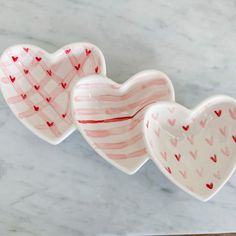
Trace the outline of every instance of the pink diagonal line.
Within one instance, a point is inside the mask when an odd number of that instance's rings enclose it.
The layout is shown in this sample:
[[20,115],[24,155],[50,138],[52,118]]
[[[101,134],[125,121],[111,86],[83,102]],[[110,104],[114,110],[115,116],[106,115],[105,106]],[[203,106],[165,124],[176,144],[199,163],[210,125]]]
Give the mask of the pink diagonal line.
[[[53,95],[50,102],[51,104],[45,101],[45,97],[49,97],[48,93],[42,89],[46,86],[48,79],[47,77],[40,81],[40,83],[34,78],[30,72],[28,76],[27,77],[19,67],[19,58],[23,55],[23,56],[27,55],[31,56],[32,60],[27,69],[30,71],[35,67],[39,65],[44,71],[47,70],[52,70],[44,63],[43,56],[44,56],[42,51],[39,51],[35,53],[35,55],[31,53],[32,49],[30,49],[29,52],[21,51],[26,54],[23,54],[17,55],[19,57],[17,62],[9,63],[14,65],[17,66],[19,72],[21,72],[22,77],[27,78],[28,77],[28,81],[31,85],[32,87],[30,91],[22,92],[27,95],[27,101],[34,93],[34,85],[40,86],[40,90],[37,94],[43,98],[44,105],[42,106],[42,102],[38,103],[40,104],[41,110],[46,107],[50,105],[50,106],[63,122],[65,122],[65,118],[62,119],[61,114],[60,113],[64,114],[61,107],[57,104],[55,100],[58,95],[62,93],[60,92],[65,92],[67,95],[66,113],[70,113],[69,110],[69,91],[65,90],[61,90],[61,86],[57,86],[59,87],[53,90],[51,95]],[[56,74],[57,68],[63,63],[63,59],[57,63],[57,64],[52,66],[53,72],[55,74],[53,77],[54,81],[63,81],[63,79]],[[67,83],[71,81],[78,73],[69,71],[68,75],[64,78],[67,82]],[[17,96],[9,99],[11,103],[16,103],[17,101],[21,102],[21,96]],[[22,116],[26,115],[27,117],[34,114],[34,112],[32,112],[32,107],[31,105],[31,109],[21,114]],[[84,55],[84,60],[80,62],[82,66],[82,68],[84,64],[87,59]],[[71,123],[72,118],[71,114],[66,115],[67,120],[69,118]],[[40,62],[36,60],[36,56],[39,56],[43,58]],[[25,67],[27,66],[23,65],[21,65]]]
[[[40,93],[41,90],[38,91],[39,93],[43,98],[47,105],[50,105],[51,107],[61,120],[69,125],[71,124],[72,120],[71,120],[67,118],[71,116],[67,116],[64,118],[63,119],[62,114],[64,114],[66,109],[67,113],[66,111],[67,114],[69,109],[68,107],[69,105],[68,95],[67,98],[68,102],[67,100],[66,108],[65,110],[60,106],[59,105],[56,101],[56,98],[63,92],[64,94],[64,92],[68,94],[68,91],[63,89],[62,88],[59,81],[56,80],[58,80],[63,81],[64,80],[55,73],[62,64],[62,60],[52,66],[51,68],[49,67],[45,64],[42,52],[40,50],[39,55],[41,58],[42,56],[42,60],[37,64],[45,71],[45,75],[44,80],[48,82],[50,82],[50,79],[53,79],[56,83],[58,86],[52,91],[50,95],[44,90],[42,89],[42,90],[44,94],[43,95],[41,94]],[[51,99],[50,103],[46,102],[45,99],[49,97],[51,97]],[[52,76],[49,76],[49,75],[47,71],[52,71]],[[40,83],[40,86],[45,87],[46,85],[47,84],[41,85]],[[35,57],[31,55],[33,57],[34,57],[35,60]],[[53,66],[53,70],[52,68]]]
[[[42,80],[44,81],[39,84],[41,88],[38,92],[38,94],[42,96],[44,101],[45,101],[45,98],[50,97],[51,97],[50,105],[62,121],[67,123],[70,125],[72,121],[72,118],[70,114],[68,114],[69,112],[69,95],[68,94],[67,96],[66,112],[63,110],[62,112],[62,108],[55,102],[56,97],[61,94],[61,93],[66,91],[67,95],[69,91],[64,90],[60,85],[51,93],[51,96],[44,91],[43,94],[41,94],[42,88],[47,85],[46,84],[49,80],[47,74],[47,72],[45,72],[46,77]],[[31,57],[33,57],[32,61],[34,66],[40,65],[43,70],[46,71],[52,70],[43,62],[42,63],[36,62],[35,64],[35,57],[31,52]],[[56,71],[62,63],[62,61],[58,61],[60,62],[55,65],[54,64],[54,68],[52,72],[54,75],[53,74],[53,79],[57,78],[57,79],[62,81],[62,77],[61,79],[58,75],[57,77]],[[33,87],[33,84],[38,84],[38,82],[32,82],[32,80],[36,81],[35,80],[31,75],[31,84]],[[43,59],[43,54],[38,53],[38,56],[42,57],[42,61]],[[62,115],[66,113],[66,115],[67,113],[66,118],[62,118]],[[69,76],[73,79],[73,76],[77,73],[75,73]],[[46,105],[49,105],[48,102],[45,102]],[[30,52],[26,53],[29,54]]]
[[[54,89],[51,94],[52,100],[55,101],[55,99],[62,91],[68,94],[67,96],[68,96],[66,107],[66,113],[69,113],[70,109],[70,101],[69,97],[70,95],[68,90],[62,90],[61,84],[60,82],[59,86]],[[53,79],[59,80],[62,82],[66,82],[68,85],[69,86],[73,78],[78,74],[81,76],[83,76],[84,75],[80,73],[80,69],[76,74],[75,68],[73,67],[74,70],[71,72],[70,70],[69,72],[65,77],[64,79],[60,78],[55,72],[52,72],[56,74],[53,77]],[[84,56],[83,55],[82,60],[80,60],[81,67],[82,69],[85,63],[88,58],[89,57]],[[40,65],[44,71],[49,70],[51,69],[42,61],[42,63],[40,63]],[[59,106],[56,106],[54,110],[56,109],[61,110]],[[64,112],[61,112],[61,114],[58,114],[60,118],[61,119],[62,119],[60,115]],[[75,58],[75,56],[71,56],[74,58]],[[71,115],[67,116],[70,117],[71,117]],[[54,105],[56,105],[55,102]],[[58,64],[58,66],[57,69],[59,66]],[[56,70],[56,65],[55,68]],[[41,56],[43,56],[42,54]]]
[[[46,104],[51,106],[54,111],[62,121],[67,123],[69,126],[72,122],[72,118],[70,114],[68,114],[70,109],[69,108],[69,91],[62,88],[60,83],[63,81],[63,78],[59,77],[56,72],[61,65],[63,64],[63,60],[58,61],[58,63],[54,64],[51,68],[46,65],[43,59],[43,55],[41,52],[40,56],[40,58],[41,56],[43,61],[38,62],[38,64],[45,72],[45,76],[44,80],[49,82],[51,78],[52,79],[56,82],[58,86],[52,91],[50,95],[44,91],[44,95],[42,97],[44,98],[44,102],[46,98],[50,97],[51,99],[50,103],[46,102]],[[62,92],[66,94],[67,98],[66,108],[64,109],[56,102],[56,98],[60,95],[62,94]],[[46,71],[50,71],[52,72],[52,76],[49,76],[48,72]],[[66,116],[64,119],[61,115],[66,114]],[[41,85],[43,87],[47,85],[40,84],[40,87]],[[71,76],[71,79],[73,79],[73,76]],[[69,70],[69,74],[71,73]]]
[[[71,82],[78,73],[81,76],[83,76],[80,71],[81,70],[80,68],[79,72],[76,72],[76,69],[74,67],[72,68],[73,70],[68,73],[63,80],[61,80],[64,84],[64,82],[67,83],[68,88],[69,87]],[[70,113],[69,111],[70,105],[70,101],[69,97],[70,95],[68,90],[64,90],[64,92],[67,92],[68,99],[67,100],[66,109],[66,113]],[[60,94],[62,90],[56,89],[51,93],[52,97],[56,97]],[[81,58],[84,58],[80,61],[81,67],[82,69],[85,63],[85,61],[89,58],[83,57]],[[61,83],[60,85],[60,89],[62,89]],[[57,78],[57,75],[55,75],[55,78]]]
[[[55,102],[54,101],[56,97],[52,97],[52,99],[50,102],[50,103],[46,101],[46,98],[50,96],[49,95],[43,88],[48,84],[49,80],[46,75],[39,83],[35,78],[34,78],[30,72],[33,69],[32,66],[28,66],[29,72],[24,78],[26,78],[29,83],[32,87],[32,90],[34,90],[34,85],[39,85],[40,87],[40,88],[37,92],[37,94],[41,96],[42,100],[44,101],[44,105],[43,108],[45,108],[50,105],[50,106],[55,113],[61,118],[60,116],[63,112],[61,107]],[[21,72],[23,76],[24,71],[23,73],[21,70],[21,66],[19,65],[23,65],[23,62],[21,62],[19,61],[19,62],[15,64],[15,65],[19,71],[21,71]],[[68,122],[63,119],[63,122],[65,122],[69,124],[71,124],[71,121]],[[35,66],[34,67],[38,66],[33,62],[33,63],[30,64]],[[30,112],[28,112],[30,111],[26,112],[26,115],[29,116]],[[32,92],[31,95],[35,94],[35,92]],[[34,57],[33,60],[35,60]],[[33,112],[32,115],[34,114]],[[17,59],[19,60],[21,59]],[[22,115],[23,117],[23,114]]]
[[[91,49],[91,53],[88,55],[86,55],[85,49],[86,51],[86,46],[84,49],[84,54],[83,52],[81,57],[80,55],[79,61],[74,55],[67,54],[68,58],[70,62],[73,67],[73,69],[76,64],[77,66],[79,62],[80,66],[80,68],[77,72],[80,76],[84,76],[85,74],[83,70],[84,66],[84,65],[88,59],[89,61],[92,65],[91,67],[93,68],[95,63],[94,60],[95,62],[94,56],[93,49]],[[93,74],[95,72],[94,70]],[[95,71],[95,68],[94,69]]]
[[[21,96],[21,94],[26,94],[16,83],[12,84],[12,85],[15,90],[18,95],[19,93],[19,100],[22,99],[20,100],[26,104],[26,105],[32,109],[33,109],[34,104],[32,102],[27,96],[26,99],[23,99]],[[50,121],[49,117],[42,111],[40,111],[36,114],[45,122],[46,121]],[[60,134],[59,130],[54,126],[50,128],[51,132],[56,136]],[[5,74],[10,74],[10,72],[4,64],[2,64],[1,68],[3,69]],[[47,124],[44,123],[43,127],[46,128],[47,128]]]
[[[91,67],[94,68],[94,72],[95,72],[95,68],[97,65],[96,66],[93,52],[93,48],[89,49],[91,50],[91,53],[88,55],[85,56],[90,57],[91,61],[90,59],[91,65]],[[84,49],[85,52],[86,48],[86,46]]]

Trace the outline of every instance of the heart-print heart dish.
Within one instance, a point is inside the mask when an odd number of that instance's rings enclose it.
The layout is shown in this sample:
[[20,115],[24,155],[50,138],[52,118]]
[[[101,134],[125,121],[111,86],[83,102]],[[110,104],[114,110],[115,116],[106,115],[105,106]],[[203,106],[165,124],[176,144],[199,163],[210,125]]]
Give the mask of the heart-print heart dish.
[[106,75],[105,61],[102,52],[94,45],[87,43],[75,43],[66,46],[54,53],[50,54],[43,50],[35,46],[29,45],[18,45],[8,48],[2,55],[0,59],[1,81],[0,79],[2,94],[13,112],[22,123],[35,134],[46,141],[52,144],[58,144],[70,134],[74,129],[73,119],[71,115],[70,104],[70,92],[73,85],[74,81],[85,76],[93,74],[97,74]]
[[158,101],[174,100],[174,91],[171,83],[167,76],[159,71],[142,71],[135,75],[123,84],[119,84],[107,78],[99,76],[89,76],[79,81],[75,86],[72,93],[72,105],[75,122],[83,135],[88,142],[100,155],[114,166],[128,174],[132,174],[138,170],[148,159],[146,148],[144,144],[142,128],[143,117],[145,110],[149,105]]
[[205,201],[211,198],[224,184],[232,174],[235,168],[236,160],[236,101],[232,98],[225,96],[217,96],[208,99],[193,110],[190,110],[178,104],[169,102],[161,102],[150,107],[145,114],[144,123],[144,129],[145,139],[150,156],[163,173],[173,182],[182,189],[200,200]]

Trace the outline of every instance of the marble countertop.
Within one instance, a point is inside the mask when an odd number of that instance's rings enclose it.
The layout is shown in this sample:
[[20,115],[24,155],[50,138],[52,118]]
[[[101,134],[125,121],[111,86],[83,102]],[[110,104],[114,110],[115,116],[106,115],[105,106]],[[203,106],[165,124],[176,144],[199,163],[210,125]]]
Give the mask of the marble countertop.
[[[40,236],[55,235],[59,236],[98,235],[134,235],[221,232],[236,231],[236,175],[234,175],[222,190],[209,202],[203,203],[190,197],[167,180],[151,161],[145,164],[139,172],[132,176],[122,173],[111,166],[96,154],[83,139],[79,132],[75,132],[58,146],[48,144],[36,137],[21,124],[10,111],[1,97],[0,106],[0,190],[0,235]],[[138,0],[120,1],[102,0],[98,1],[86,0],[21,0],[0,0],[0,48],[2,52],[8,46],[20,43],[28,43],[37,45],[51,52],[66,44],[77,41],[89,41],[99,46],[104,52],[107,62],[108,76],[121,83],[135,73],[144,69],[158,69],[167,73],[172,80],[175,87],[177,101],[191,108],[208,96],[223,93],[235,97],[236,85],[236,2],[232,0],[178,0]]]

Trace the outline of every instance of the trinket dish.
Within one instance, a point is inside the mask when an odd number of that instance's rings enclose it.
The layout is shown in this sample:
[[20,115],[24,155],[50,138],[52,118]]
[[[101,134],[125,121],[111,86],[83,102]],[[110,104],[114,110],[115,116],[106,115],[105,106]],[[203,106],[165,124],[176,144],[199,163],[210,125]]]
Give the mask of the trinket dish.
[[133,174],[148,160],[148,156],[143,138],[143,132],[142,128],[143,118],[146,108],[157,101],[174,101],[174,92],[173,87],[168,77],[162,72],[151,70],[147,70],[136,74],[122,84],[117,83],[108,78],[96,75],[87,77],[80,80],[75,86],[72,92],[72,107],[75,123],[80,131],[88,142],[100,155],[114,166],[128,174]]
[[160,102],[148,108],[144,118],[143,128],[144,130],[146,145],[151,158],[162,172],[174,183],[186,192],[203,201],[205,201],[212,197],[224,184],[232,174],[235,168],[236,160],[236,101],[232,98],[225,96],[216,96],[206,100],[194,109],[190,110],[174,102]]
[[70,92],[76,79],[93,74],[97,74],[106,75],[106,69],[104,57],[102,53],[96,46],[89,43],[75,43],[63,47],[53,54],[48,53],[42,49],[32,45],[18,45],[8,48],[2,55],[0,59],[0,80],[2,93],[7,103],[15,115],[25,126],[35,134],[44,140],[52,144],[58,144],[63,140],[75,129],[70,108]]

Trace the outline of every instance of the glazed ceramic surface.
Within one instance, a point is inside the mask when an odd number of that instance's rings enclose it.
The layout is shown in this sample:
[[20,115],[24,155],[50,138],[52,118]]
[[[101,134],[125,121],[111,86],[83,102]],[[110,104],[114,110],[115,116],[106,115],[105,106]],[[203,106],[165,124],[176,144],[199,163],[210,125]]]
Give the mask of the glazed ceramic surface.
[[103,157],[113,165],[128,174],[132,174],[138,170],[148,159],[145,144],[143,138],[142,126],[144,113],[146,109],[149,105],[158,101],[174,100],[174,93],[172,85],[170,81],[166,75],[158,71],[150,71],[141,72],[135,75],[123,84],[119,84],[109,79],[98,76],[92,76],[84,78],[77,83],[72,94],[72,104],[75,121],[79,129],[91,146]]
[[152,159],[165,175],[173,182],[187,192],[197,198],[205,201],[211,197],[219,190],[232,174],[235,168],[236,156],[236,101],[230,97],[222,96],[216,96],[205,101],[192,111],[178,104],[169,102],[162,102],[149,108],[145,115],[144,130],[147,146]]
[[52,54],[50,54],[35,46],[29,45],[19,45],[8,48],[2,55],[0,60],[1,78],[1,88],[3,96],[13,112],[25,126],[29,128],[32,132],[48,142],[54,144],[58,144],[70,134],[74,129],[73,121],[70,109],[70,93],[74,80],[91,74],[106,74],[105,62],[102,52],[95,46],[88,43],[75,43],[64,47]]

